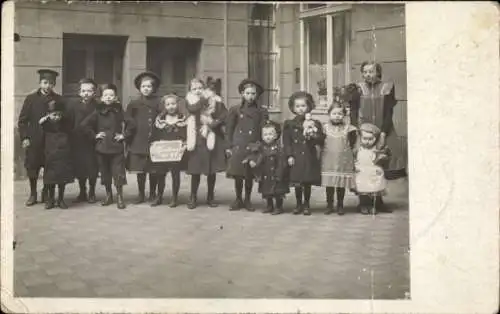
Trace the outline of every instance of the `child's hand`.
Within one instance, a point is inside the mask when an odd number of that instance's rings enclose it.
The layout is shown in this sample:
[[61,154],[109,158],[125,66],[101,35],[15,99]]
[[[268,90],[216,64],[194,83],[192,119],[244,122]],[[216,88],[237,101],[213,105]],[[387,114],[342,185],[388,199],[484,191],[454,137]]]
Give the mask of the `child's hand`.
[[255,168],[256,166],[256,162],[252,160],[248,162],[250,163],[249,164],[251,168]]
[[232,155],[232,150],[230,149],[226,149],[225,152],[227,158],[231,157]]
[[115,141],[119,142],[124,140],[125,138],[123,134],[116,134],[114,138]]
[[294,160],[295,162],[294,157],[289,157],[288,160],[288,164],[289,166],[293,166],[294,164]]
[[101,132],[96,135],[96,139],[104,139],[106,135],[105,134],[104,132]]
[[29,147],[30,145],[30,140],[28,139],[24,139],[22,142],[22,147],[25,149]]

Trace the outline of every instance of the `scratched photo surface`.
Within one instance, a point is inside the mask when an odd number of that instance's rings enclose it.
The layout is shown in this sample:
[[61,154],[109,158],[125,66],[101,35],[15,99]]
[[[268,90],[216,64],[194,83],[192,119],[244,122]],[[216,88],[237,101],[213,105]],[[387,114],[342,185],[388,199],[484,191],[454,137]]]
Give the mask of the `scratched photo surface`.
[[[15,2],[14,71],[15,75],[14,98],[14,297],[95,298],[412,299],[410,290],[408,157],[407,148],[407,90],[405,4],[356,3],[256,3],[192,2],[138,3]],[[164,144],[157,154],[170,153],[168,161],[152,162],[149,149],[155,140],[182,141],[183,158],[177,158],[175,145]],[[263,134],[279,135],[273,142],[266,143]],[[243,97],[249,91],[259,97],[252,102]],[[91,102],[84,88],[97,92]],[[53,91],[43,92],[43,82],[53,86]],[[310,93],[307,97],[292,97],[298,91]],[[300,100],[311,117],[300,113]],[[305,131],[307,122],[311,122],[311,135]]]

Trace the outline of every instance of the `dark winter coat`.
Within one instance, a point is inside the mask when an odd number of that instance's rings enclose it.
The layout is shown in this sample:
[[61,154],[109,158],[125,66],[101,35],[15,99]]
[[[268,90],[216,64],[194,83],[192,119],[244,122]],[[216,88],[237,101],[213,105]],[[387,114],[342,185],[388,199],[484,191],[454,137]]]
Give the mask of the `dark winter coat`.
[[241,162],[250,154],[250,149],[249,144],[261,141],[261,131],[263,124],[267,121],[269,117],[267,109],[259,106],[255,103],[251,104],[241,103],[230,108],[228,113],[226,125],[226,132],[229,146],[232,153],[228,161],[227,174],[228,177],[241,177],[247,175],[248,167]]
[[72,102],[68,107],[69,112],[72,117],[73,123],[73,128],[71,136],[73,159],[75,174],[77,178],[96,178],[98,174],[98,166],[97,155],[95,149],[95,139],[89,137],[85,134],[84,129],[81,125],[84,119],[90,115],[95,111],[98,101],[94,99],[87,103],[85,103],[80,99]]
[[187,109],[190,115],[188,119],[193,119],[193,127],[188,126],[188,130],[191,134],[191,136],[195,136],[195,143],[193,151],[187,151],[188,159],[187,174],[195,174],[209,175],[226,170],[226,158],[225,151],[228,146],[225,136],[224,131],[225,124],[228,111],[223,102],[216,102],[214,112],[210,115],[213,121],[208,127],[215,133],[215,144],[212,150],[209,150],[207,146],[207,139],[201,135],[200,129],[202,125],[200,121],[200,115],[207,105],[206,99],[202,99],[195,104],[187,104]]
[[[163,119],[159,115],[155,120],[153,128],[152,139],[151,137],[152,142],[159,141],[175,141],[180,140],[185,143],[187,135],[186,130],[186,118],[183,114],[178,114],[179,122],[175,124],[171,125],[165,124]],[[187,166],[187,153],[184,153],[183,157],[180,162],[151,162],[151,172],[154,173],[164,174],[172,170],[179,170],[177,171],[185,170]]]
[[160,103],[161,99],[157,96],[145,97],[140,95],[140,97],[130,102],[126,109],[127,129],[127,133],[131,135],[130,139],[128,141],[128,152],[132,154],[149,155],[149,149],[151,142],[152,133],[153,129],[153,125],[158,114],[163,110]]
[[289,192],[288,175],[289,177],[289,167],[287,163],[287,158],[278,140],[272,144],[261,143],[254,152],[252,152],[246,160],[256,162],[256,167],[252,169],[252,171],[259,182],[259,193],[261,193],[264,198],[269,197],[283,196]]
[[[98,153],[105,154],[124,154],[124,141],[117,141],[114,139],[117,134],[122,134],[125,136],[125,140],[131,136],[126,133],[125,121],[123,109],[121,104],[117,103],[108,106],[102,103],[97,105],[97,107],[95,111],[82,121],[81,125],[89,140],[92,139],[96,142],[95,148]],[[96,139],[96,135],[101,132],[105,132],[105,137],[102,139]]]
[[317,135],[313,138],[307,140],[303,134],[303,127],[304,117],[298,116],[293,119],[285,121],[283,129],[283,140],[284,150],[287,157],[294,157],[294,163],[290,170],[290,182],[295,185],[298,184],[304,184],[321,185],[321,165],[317,148],[323,144],[324,140],[324,135],[322,131],[322,126],[320,122],[316,120],[314,120],[316,127],[318,130]]
[[70,140],[72,128],[72,122],[68,113],[64,111],[58,111],[61,116],[61,120],[57,121],[48,119],[43,122],[42,128],[45,133],[44,154],[45,163],[44,164],[44,173],[43,178],[44,184],[66,184],[74,181],[74,175]]
[[28,95],[25,99],[18,120],[18,129],[21,141],[28,139],[30,140],[30,146],[26,149],[24,166],[27,170],[30,177],[35,176],[38,169],[44,165],[44,133],[42,128],[39,124],[39,120],[48,113],[48,103],[53,100],[58,103],[65,103],[59,94],[53,92],[47,95],[43,95],[39,89],[38,90]]

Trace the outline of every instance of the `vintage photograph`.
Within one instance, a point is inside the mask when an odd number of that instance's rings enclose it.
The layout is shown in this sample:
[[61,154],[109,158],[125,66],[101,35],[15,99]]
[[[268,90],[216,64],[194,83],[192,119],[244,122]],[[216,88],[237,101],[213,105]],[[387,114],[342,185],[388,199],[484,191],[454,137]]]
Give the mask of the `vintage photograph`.
[[14,44],[14,296],[25,298],[173,298],[220,299],[326,299],[387,300],[410,299],[409,180],[407,142],[407,88],[405,3],[255,2],[146,2],[16,1],[15,5]]

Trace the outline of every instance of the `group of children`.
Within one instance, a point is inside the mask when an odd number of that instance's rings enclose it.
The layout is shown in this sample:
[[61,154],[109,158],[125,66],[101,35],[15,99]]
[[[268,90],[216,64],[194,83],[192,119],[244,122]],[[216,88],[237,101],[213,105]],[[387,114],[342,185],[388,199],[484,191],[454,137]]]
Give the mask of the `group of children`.
[[[107,194],[101,204],[106,207],[114,202],[112,183],[116,189],[116,204],[119,209],[124,209],[123,186],[127,184],[126,171],[137,174],[138,196],[136,204],[146,202],[145,185],[149,178],[149,199],[152,206],[162,205],[167,173],[171,172],[172,184],[170,207],[177,207],[181,171],[191,175],[191,188],[188,209],[197,208],[197,196],[202,174],[207,177],[207,206],[216,207],[215,198],[216,174],[225,170],[227,177],[234,179],[235,200],[230,206],[230,210],[246,209],[254,212],[251,197],[254,180],[259,183],[258,191],[267,202],[265,213],[283,214],[283,200],[293,186],[297,204],[293,214],[310,215],[311,185],[326,187],[327,213],[344,214],[343,203],[346,188],[359,194],[359,209],[364,215],[374,211],[382,205],[381,196],[385,188],[384,166],[389,158],[389,151],[379,143],[381,131],[375,124],[366,123],[357,128],[346,120],[346,104],[337,98],[328,109],[328,122],[323,124],[310,116],[314,106],[313,96],[306,92],[296,92],[290,97],[288,105],[295,117],[284,122],[283,126],[270,120],[267,110],[256,103],[264,89],[256,82],[245,78],[238,87],[242,102],[227,109],[220,96],[220,81],[192,79],[185,100],[171,93],[160,98],[156,93],[161,80],[153,72],[142,72],[133,81],[141,95],[130,102],[124,111],[117,97],[117,87],[111,83],[100,86],[100,100],[96,97],[98,85],[90,79],[80,80],[79,100],[69,103],[53,92],[58,72],[40,69],[40,88],[26,98],[19,119],[19,130],[23,146],[26,150],[25,164],[30,182],[31,194],[26,206],[37,204],[36,182],[40,168],[44,168],[42,200],[47,210],[56,207],[67,208],[64,198],[65,185],[78,179],[80,192],[75,202],[96,203],[95,190],[98,174]],[[150,148],[155,141],[182,141],[183,156],[180,161],[152,162]],[[59,197],[54,198],[57,184]],[[334,207],[334,195],[338,201]]]

